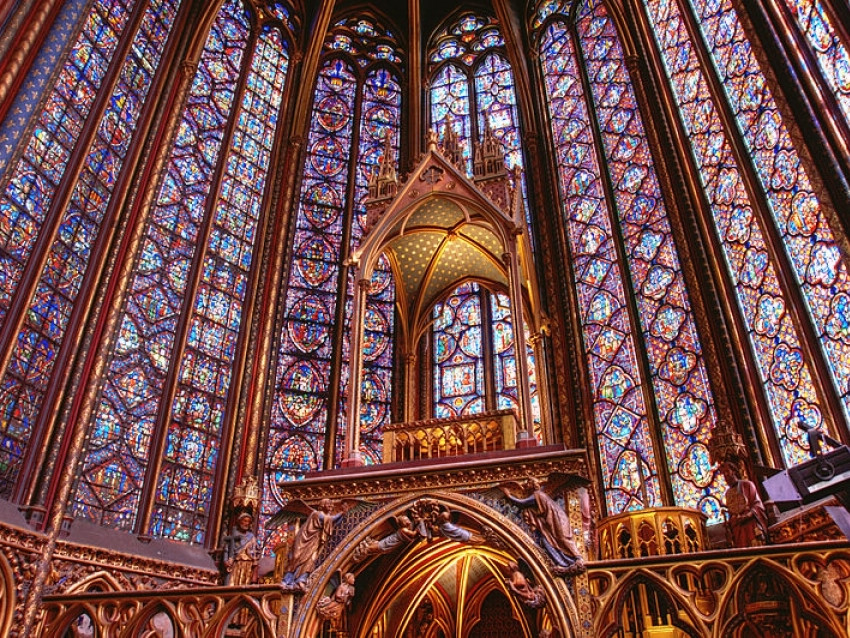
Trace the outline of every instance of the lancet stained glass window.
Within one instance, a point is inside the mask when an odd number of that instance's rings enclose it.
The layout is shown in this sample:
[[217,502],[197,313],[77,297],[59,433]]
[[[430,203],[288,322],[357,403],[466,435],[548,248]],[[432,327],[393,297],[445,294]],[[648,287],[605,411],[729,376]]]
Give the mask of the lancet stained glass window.
[[442,138],[448,122],[459,136],[468,175],[472,173],[472,144],[482,139],[488,126],[505,147],[507,168],[520,168],[520,183],[526,210],[526,221],[530,233],[532,226],[526,191],[521,139],[521,132],[512,71],[506,57],[505,43],[496,20],[465,13],[435,37],[428,59],[431,64],[430,116],[432,129]]
[[[133,3],[95,3],[42,113],[38,117],[29,145],[13,170],[0,201],[0,236],[6,239],[0,247],[0,257],[4,270],[0,308],[0,324],[14,295],[40,231],[50,232],[50,214],[59,224],[13,347],[0,390],[0,495],[11,488],[38,415],[85,276],[93,257],[92,251],[112,201],[113,194],[180,4],[174,1],[156,0],[139,3],[135,11],[144,13],[117,76],[117,80],[90,142],[78,138],[105,74],[109,60],[121,41],[122,30],[133,13]],[[55,200],[69,156],[78,142],[90,144],[71,189],[68,204]]]
[[286,43],[278,29],[266,26],[256,44],[228,157],[223,161],[226,171],[213,215],[211,233],[202,268],[201,283],[195,295],[194,312],[178,378],[179,384],[169,420],[163,466],[158,479],[151,529],[152,535],[202,542],[214,483],[227,397],[230,388],[258,226],[289,60]]
[[[394,317],[395,285],[388,261],[384,258],[374,274],[372,288],[368,291],[365,313],[363,391],[361,410],[361,450],[367,463],[379,462],[381,458],[381,428],[390,421],[390,392],[393,357],[392,341]],[[363,87],[362,112],[359,141],[360,145],[355,175],[354,210],[351,231],[351,249],[358,247],[362,241],[365,216],[364,202],[368,194],[368,180],[378,169],[378,164],[386,150],[392,154],[391,160],[397,167],[400,128],[401,88],[396,78],[384,67],[367,76]],[[341,435],[345,432],[349,387],[348,363],[350,329],[344,333],[342,388],[337,430]],[[351,306],[353,295],[353,278],[349,277],[346,301],[346,326],[350,326]],[[345,449],[344,435],[337,438],[337,456],[340,460]],[[387,135],[391,144],[387,150]]]
[[445,301],[436,305],[434,309],[433,340],[434,362],[434,418],[445,418],[485,412],[484,359],[482,336],[482,309],[480,287],[475,282],[458,286]]
[[[494,377],[497,409],[520,409],[517,373],[513,318],[511,312],[510,298],[505,293],[495,292],[490,295],[491,328],[492,332],[492,346],[494,361]],[[536,362],[531,346],[527,345],[527,354],[529,378],[528,382],[532,411],[532,420],[538,427],[541,419],[536,374]],[[527,326],[525,328],[526,344],[530,344]],[[541,439],[538,430],[534,433]]]
[[823,78],[835,97],[846,124],[850,127],[850,54],[847,40],[841,37],[836,27],[839,18],[830,12],[830,7],[821,0],[781,0],[808,43],[814,55]]
[[[158,194],[148,220],[126,300],[120,314],[118,331],[89,436],[74,502],[74,513],[124,530],[136,527],[142,488],[150,481],[155,506],[148,530],[155,535],[196,543],[204,540],[227,398],[232,388],[232,373],[270,158],[287,69],[287,37],[277,29],[256,24],[240,0],[227,0],[216,15],[195,73]],[[176,378],[176,396],[165,387],[166,378]],[[241,97],[235,93],[242,75],[247,75]],[[217,185],[218,165],[225,166]],[[256,42],[252,51],[246,50],[249,40]],[[256,39],[249,38],[252,28],[258,31]],[[153,466],[162,471],[152,476]]]
[[[376,21],[362,17],[338,20],[326,40],[316,88],[297,215],[285,300],[266,455],[261,523],[283,505],[276,486],[282,480],[297,478],[322,466],[329,422],[334,413],[327,403],[335,389],[330,385],[335,373],[339,377],[336,441],[337,458],[341,457],[345,443],[343,436],[348,392],[348,334],[351,308],[352,280],[339,280],[343,260],[361,241],[368,181],[383,154],[389,134],[390,148],[397,162],[401,116],[400,59],[393,34]],[[365,313],[363,399],[361,414],[361,451],[369,462],[380,458],[380,428],[389,420],[395,289],[390,266],[383,262],[374,275]],[[337,342],[334,326],[341,311],[345,328],[343,337]]]
[[[489,410],[520,409],[517,385],[514,328],[509,296],[500,291],[490,292],[474,282],[467,282],[454,289],[445,299],[434,306],[431,332],[433,359],[433,417],[438,418],[450,418],[471,415]],[[534,354],[529,346],[527,354],[533,422],[540,423]],[[540,439],[539,428],[535,428],[535,436]]]
[[765,224],[774,224],[803,296],[846,411],[850,358],[847,325],[848,273],[816,196],[734,10],[728,2],[695,6],[709,43],[709,49],[739,127],[739,133],[754,157],[754,177],[761,183],[771,215],[763,215],[747,189],[742,171],[750,171],[735,156],[730,132],[724,126],[705,71],[700,65],[697,50],[688,30],[688,15],[677,2],[650,1],[645,4],[684,124],[712,212],[713,220],[747,325],[785,461],[791,465],[809,458],[804,430],[823,425],[822,409],[801,337],[790,313],[788,291],[783,289],[768,242],[772,231]]
[[[710,386],[660,188],[617,32],[602,3],[592,0],[579,5],[574,31],[568,28],[563,13],[548,21],[541,38],[541,53],[570,240],[579,301],[582,307],[584,338],[596,396],[596,415],[609,513],[614,513],[637,507],[660,504],[659,477],[653,472],[659,457],[665,458],[676,505],[699,508],[715,521],[720,517],[719,487],[710,466],[706,443],[716,418]],[[640,387],[642,374],[638,361],[642,349],[646,358],[664,449],[654,449],[647,409]],[[638,316],[629,319],[626,289],[635,299]],[[617,244],[621,241],[627,262],[619,262]],[[605,198],[604,180],[611,181],[611,197]],[[581,76],[585,74],[590,94],[585,96]],[[600,153],[606,163],[601,171],[596,159]],[[590,122],[598,122],[599,129],[595,136]],[[557,13],[549,2],[547,17]]]

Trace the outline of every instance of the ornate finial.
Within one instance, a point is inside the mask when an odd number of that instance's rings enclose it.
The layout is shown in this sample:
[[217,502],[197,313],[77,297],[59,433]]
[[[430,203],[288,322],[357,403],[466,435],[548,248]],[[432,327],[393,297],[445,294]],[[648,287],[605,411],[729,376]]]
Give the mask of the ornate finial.
[[461,170],[465,170],[464,165],[463,151],[459,135],[455,129],[452,116],[449,113],[444,122],[443,138],[441,144],[443,155],[453,164]]
[[378,163],[378,170],[370,177],[368,185],[369,196],[365,202],[367,216],[364,226],[364,232],[368,233],[377,221],[381,213],[386,209],[386,205],[396,196],[399,188],[399,182],[394,163],[394,156],[391,131],[387,129],[385,133],[385,140],[384,151]]
[[715,426],[712,431],[708,444],[710,459],[713,464],[720,464],[727,460],[740,461],[746,458],[747,454],[747,449],[740,434],[734,431],[731,425],[724,421],[719,421]]
[[500,208],[509,215],[514,216],[515,211],[514,196],[506,165],[506,156],[503,145],[492,129],[488,118],[485,118],[482,140],[475,145],[473,171],[473,179],[478,187]]
[[427,147],[429,151],[436,151],[438,146],[439,140],[439,134],[434,130],[432,129],[427,132],[426,139],[427,143]]
[[242,482],[235,487],[231,503],[234,510],[249,510],[253,513],[258,509],[260,492],[257,478],[253,476],[243,477]]
[[498,177],[502,177],[506,172],[505,152],[502,143],[494,133],[489,122],[489,118],[485,118],[482,139],[475,149],[474,174],[475,179],[486,179]]

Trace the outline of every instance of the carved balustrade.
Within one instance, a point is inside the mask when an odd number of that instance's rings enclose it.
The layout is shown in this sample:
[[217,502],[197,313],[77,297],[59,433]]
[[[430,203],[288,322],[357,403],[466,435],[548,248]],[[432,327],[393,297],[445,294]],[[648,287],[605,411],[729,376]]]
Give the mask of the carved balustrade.
[[159,591],[118,591],[44,596],[41,622],[35,634],[44,638],[87,635],[108,638],[167,635],[217,638],[237,635],[249,638],[265,636],[288,636],[293,597],[272,584],[237,587],[210,587],[185,590]]
[[654,556],[593,562],[588,564],[589,595],[593,605],[594,626],[588,635],[600,637],[635,638],[639,636],[663,636],[671,638],[742,638],[746,636],[769,636],[773,638],[836,638],[850,635],[850,549],[846,541],[825,542],[705,551],[684,556]]
[[706,530],[705,516],[699,511],[684,508],[665,507],[647,509],[625,513],[609,517],[599,523],[598,530],[601,558],[607,559],[629,558],[694,553],[708,548],[708,536]]
[[[577,605],[590,609],[589,623],[575,635],[605,638],[635,638],[643,636],[678,638],[741,638],[748,636],[835,638],[848,635],[850,627],[850,549],[846,542],[827,542],[700,552],[684,557],[672,555],[588,562],[587,585],[577,593]],[[183,590],[97,592],[45,596],[37,636],[63,636],[73,623],[90,626],[98,637],[157,635],[156,630],[170,625],[174,635],[206,637],[247,636],[271,636],[292,637],[300,635],[289,611],[297,601],[276,586],[198,587]]]
[[383,437],[384,463],[404,461],[442,458],[502,450],[514,449],[516,443],[517,417],[513,410],[501,410],[481,413],[464,417],[444,419],[431,419],[406,423],[396,423],[385,427]]

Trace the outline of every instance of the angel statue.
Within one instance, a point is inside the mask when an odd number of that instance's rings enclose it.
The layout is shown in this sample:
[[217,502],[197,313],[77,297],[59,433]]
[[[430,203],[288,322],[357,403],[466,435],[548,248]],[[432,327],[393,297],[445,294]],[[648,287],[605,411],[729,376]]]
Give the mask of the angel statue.
[[410,511],[416,522],[417,529],[422,536],[430,541],[438,534],[450,540],[463,543],[481,544],[484,539],[478,534],[461,526],[457,523],[458,513],[451,510],[444,504],[430,498],[421,498],[414,503]]
[[343,575],[339,583],[331,596],[323,596],[317,603],[317,612],[319,616],[332,622],[335,626],[345,610],[350,604],[355,592],[355,576],[349,572]]
[[498,486],[508,499],[523,510],[523,517],[535,535],[538,543],[543,546],[554,565],[556,575],[570,575],[580,573],[586,569],[582,558],[572,538],[572,532],[567,514],[549,494],[543,489],[539,480],[532,476],[525,482],[531,492],[529,496],[522,498],[515,497],[508,488],[509,484],[518,487],[515,482]]
[[409,516],[402,514],[398,516],[391,516],[388,520],[394,531],[378,540],[368,537],[361,542],[355,550],[352,560],[359,562],[372,555],[389,553],[399,548],[409,544],[422,535],[411,520]]
[[289,553],[282,585],[287,587],[304,589],[308,578],[324,545],[333,533],[334,526],[346,512],[354,506],[355,500],[333,501],[329,499],[322,499],[315,509],[301,500],[297,499],[292,501],[270,521],[270,527],[275,527],[283,522],[306,518],[296,533]]

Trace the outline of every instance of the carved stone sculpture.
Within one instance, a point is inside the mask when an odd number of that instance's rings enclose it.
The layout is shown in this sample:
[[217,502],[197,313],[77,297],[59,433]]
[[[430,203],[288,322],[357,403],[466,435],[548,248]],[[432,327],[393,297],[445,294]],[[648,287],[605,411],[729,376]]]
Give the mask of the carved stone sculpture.
[[325,596],[319,599],[316,609],[319,616],[330,621],[336,627],[343,613],[350,604],[355,592],[355,576],[350,572],[345,574],[331,596]]
[[459,525],[455,520],[456,516],[446,505],[433,499],[419,499],[413,506],[410,511],[416,524],[417,530],[421,535],[429,540],[439,535],[457,542],[479,544],[485,540],[480,535]]
[[225,543],[224,550],[224,565],[226,572],[225,584],[235,586],[250,584],[254,581],[254,573],[258,558],[258,548],[256,538],[252,531],[253,523],[253,516],[250,511],[244,511],[238,515],[230,534],[224,538]]
[[532,477],[527,480],[526,484],[531,493],[528,497],[521,498],[515,497],[506,486],[501,486],[502,491],[509,500],[522,509],[524,518],[536,537],[537,541],[545,550],[552,561],[555,573],[562,575],[570,575],[582,572],[586,569],[581,556],[573,540],[569,520],[563,508],[543,489],[538,479]]
[[545,594],[542,586],[533,586],[522,572],[516,562],[511,562],[508,564],[509,574],[506,583],[508,587],[524,605],[535,609],[543,607],[546,603]]
[[421,536],[415,527],[409,516],[403,514],[396,517],[389,517],[390,525],[394,527],[394,531],[379,540],[368,537],[359,544],[354,553],[353,560],[359,562],[372,555],[389,553],[408,545]]
[[[342,504],[328,499],[322,499],[315,509],[301,502],[302,512],[306,509],[307,517],[296,533],[288,557],[286,569],[283,580],[283,586],[305,588],[308,577],[315,567],[316,561],[321,550],[333,532],[334,526],[346,511]],[[287,509],[294,508],[296,504],[292,503]]]
[[731,542],[735,547],[749,547],[763,545],[767,537],[767,519],[764,506],[758,494],[757,488],[753,482],[742,478],[742,471],[739,463],[732,457],[720,464],[720,470],[728,485],[725,495],[726,506],[728,514],[727,527],[728,535]]

